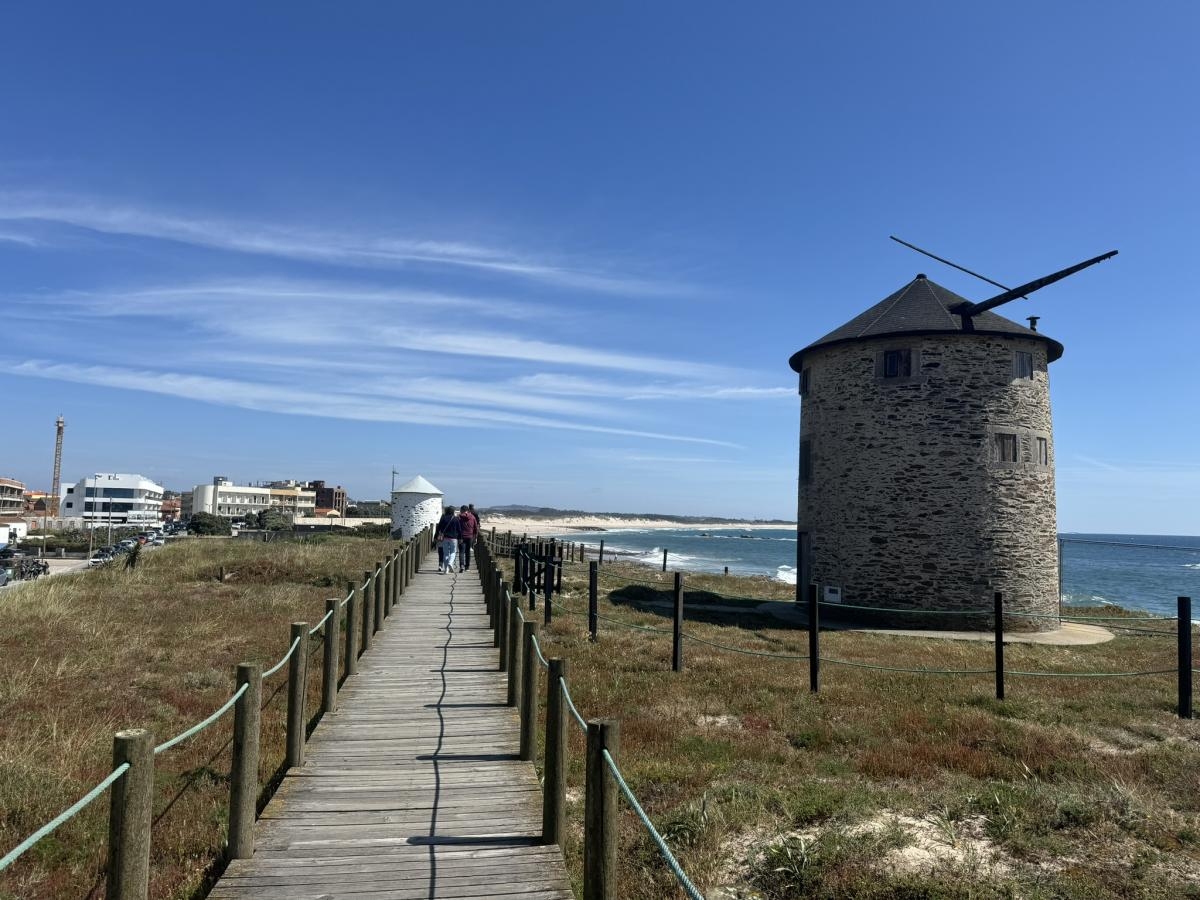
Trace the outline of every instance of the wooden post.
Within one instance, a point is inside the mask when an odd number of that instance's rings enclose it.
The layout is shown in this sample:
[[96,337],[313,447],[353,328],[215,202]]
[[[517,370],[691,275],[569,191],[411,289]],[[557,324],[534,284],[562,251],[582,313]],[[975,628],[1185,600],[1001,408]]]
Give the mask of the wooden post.
[[153,735],[146,729],[133,729],[116,732],[113,744],[113,768],[128,762],[130,767],[110,788],[109,836],[106,897],[110,900],[144,900],[148,897],[151,826],[153,815],[154,762]]
[[399,549],[394,549],[392,557],[391,594],[390,608],[394,610],[394,608],[398,602],[401,590],[400,581],[400,570],[401,566]]
[[520,598],[512,598],[510,602],[508,640],[508,664],[507,705],[513,707],[519,707],[521,692],[521,658],[522,654],[521,635],[522,618],[520,611]]
[[600,543],[597,561],[601,566],[603,564],[604,548],[604,540],[602,539]]
[[683,635],[682,631],[684,612],[683,576],[681,572],[676,572],[674,578],[674,601],[672,670],[680,673],[683,669]]
[[382,563],[376,563],[372,592],[374,607],[373,633],[377,633],[382,629],[385,611],[386,595],[386,574]]
[[1190,597],[1180,596],[1177,600],[1178,688],[1178,718],[1190,719],[1193,717],[1192,638],[1192,614]]
[[504,596],[506,589],[500,571],[494,570],[491,575],[493,602],[492,600],[493,610],[493,647],[501,647],[502,625],[505,607],[504,602]]
[[539,664],[535,644],[539,629],[536,622],[529,621],[524,623],[524,652],[520,728],[520,759],[524,761],[533,761],[536,755],[536,732],[538,713],[538,672]]
[[361,653],[365,654],[369,649],[373,632],[372,623],[372,614],[374,606],[372,596],[373,587],[372,574],[369,570],[363,573],[364,586],[362,595],[363,605],[362,614]]
[[809,669],[810,691],[814,693],[819,692],[820,651],[819,646],[820,624],[820,618],[818,596],[818,589],[816,584],[809,584],[808,589],[808,618],[809,640]]
[[347,585],[350,598],[347,604],[346,644],[345,653],[345,676],[349,677],[357,673],[358,645],[360,628],[358,620],[359,616],[359,605],[360,586],[348,581]]
[[584,900],[615,900],[618,896],[616,884],[616,862],[618,850],[618,799],[616,782],[601,751],[607,750],[615,762],[619,748],[619,724],[617,720],[600,719],[588,721],[586,763],[584,842]]
[[726,564],[726,566],[724,566],[724,576],[728,576],[729,572],[729,568]]
[[289,661],[286,748],[286,766],[290,768],[302,765],[304,760],[306,718],[305,713],[305,704],[307,693],[308,627],[306,622],[295,622],[291,624],[289,645],[299,639]]
[[219,568],[219,581],[224,584],[225,581],[225,569],[223,564]]
[[382,602],[383,619],[390,616],[392,603],[393,583],[394,570],[392,565],[393,559],[386,556],[383,564],[384,582],[383,581],[384,588]]
[[512,601],[511,593],[507,582],[501,582],[499,594],[499,604],[496,633],[499,650],[499,670],[507,672],[509,666],[508,657],[509,646],[508,635],[508,622]]
[[542,843],[562,846],[565,833],[565,805],[566,763],[568,716],[562,691],[562,686],[568,674],[568,660],[560,658],[550,658],[547,678],[544,774],[543,785],[543,826]]
[[662,572],[667,572],[668,554],[668,550],[664,546],[663,553]]
[[247,859],[253,857],[255,812],[259,789],[258,780],[262,685],[262,665],[242,663],[237,666],[237,686],[247,685],[247,689],[235,703],[231,769],[228,844],[229,859]]
[[598,638],[598,561],[590,561],[589,566],[588,622],[590,641],[595,642]]
[[544,558],[543,603],[544,601],[544,625],[549,626],[552,622],[552,600],[554,581],[554,558],[552,553]]
[[565,558],[564,553],[564,548],[560,545],[556,562],[556,578],[555,591],[560,594],[562,593],[562,581]]
[[1004,644],[1003,601],[1001,593],[997,592],[994,595],[994,639],[995,661],[995,691],[997,700],[1005,700],[1004,655]]
[[332,714],[336,709],[337,687],[338,680],[340,631],[340,602],[337,598],[326,599],[327,619],[324,628],[322,699],[322,714]]

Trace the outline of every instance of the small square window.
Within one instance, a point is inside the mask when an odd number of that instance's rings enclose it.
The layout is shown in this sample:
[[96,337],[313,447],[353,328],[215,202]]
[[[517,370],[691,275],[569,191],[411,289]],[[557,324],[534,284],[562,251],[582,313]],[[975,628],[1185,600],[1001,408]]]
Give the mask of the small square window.
[[1014,377],[1017,379],[1033,379],[1033,354],[1028,352],[1016,351],[1014,354]]
[[800,444],[800,455],[799,476],[801,484],[807,484],[811,482],[812,478],[812,465],[811,440],[803,440]]
[[999,433],[994,436],[995,440],[994,451],[994,460],[1000,462],[1017,462],[1018,443],[1016,434],[1003,433]]
[[912,375],[911,367],[912,355],[910,349],[884,350],[883,359],[883,377],[888,378],[908,377]]
[[1048,439],[1043,437],[1038,437],[1037,442],[1038,464],[1042,466],[1048,466]]

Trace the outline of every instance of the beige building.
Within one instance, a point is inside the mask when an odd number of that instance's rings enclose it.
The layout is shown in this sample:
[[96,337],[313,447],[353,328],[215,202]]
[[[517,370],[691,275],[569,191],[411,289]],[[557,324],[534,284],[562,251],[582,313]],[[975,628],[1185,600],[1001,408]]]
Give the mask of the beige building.
[[299,517],[307,517],[315,515],[317,494],[315,490],[311,490],[295,481],[279,481],[271,483],[267,486],[270,492],[270,505],[293,520]]
[[25,510],[25,485],[14,479],[0,477],[0,516],[21,516]]

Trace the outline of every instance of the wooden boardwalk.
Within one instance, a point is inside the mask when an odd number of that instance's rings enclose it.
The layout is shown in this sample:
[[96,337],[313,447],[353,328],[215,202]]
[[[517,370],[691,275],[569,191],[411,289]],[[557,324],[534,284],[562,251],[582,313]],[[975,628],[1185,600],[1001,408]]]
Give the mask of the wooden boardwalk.
[[432,555],[404,594],[339,694],[337,713],[324,717],[306,747],[305,765],[291,770],[258,822],[254,858],[233,861],[209,896],[215,900],[322,900],[345,897],[355,900],[415,900],[419,898],[511,898],[517,900],[568,900],[573,897],[560,848],[541,844],[541,791],[532,763],[518,761],[518,715],[509,707],[476,572],[439,576]]

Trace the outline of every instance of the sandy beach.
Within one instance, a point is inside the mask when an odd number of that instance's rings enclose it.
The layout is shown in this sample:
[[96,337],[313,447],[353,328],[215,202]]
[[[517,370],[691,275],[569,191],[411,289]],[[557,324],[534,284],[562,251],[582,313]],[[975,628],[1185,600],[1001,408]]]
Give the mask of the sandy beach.
[[541,519],[524,518],[496,513],[483,516],[482,527],[485,531],[495,526],[497,532],[511,531],[517,534],[540,535],[561,534],[574,531],[585,532],[625,529],[684,529],[709,530],[734,528],[743,530],[772,529],[794,527],[794,523],[753,523],[683,522],[666,519],[636,518],[621,518],[598,515],[569,516]]

